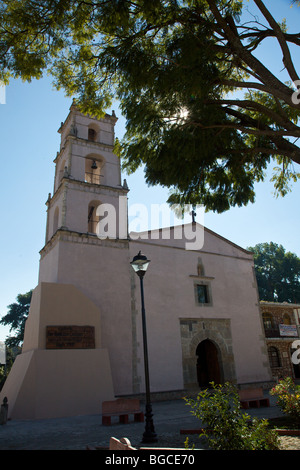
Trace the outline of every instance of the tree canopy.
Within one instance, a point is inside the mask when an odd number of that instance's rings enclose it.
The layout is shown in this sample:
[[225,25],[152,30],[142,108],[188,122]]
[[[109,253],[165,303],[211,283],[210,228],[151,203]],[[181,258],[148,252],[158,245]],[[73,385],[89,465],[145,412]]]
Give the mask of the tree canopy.
[[11,348],[13,347],[20,346],[23,342],[24,337],[25,323],[29,313],[30,304],[32,295],[32,289],[30,291],[24,294],[18,294],[16,301],[8,306],[8,313],[0,319],[0,324],[10,326],[10,331],[14,330],[16,336],[9,336],[6,340],[6,345]]
[[[121,111],[126,120],[126,133],[118,148],[125,169],[130,173],[144,165],[146,182],[150,185],[158,184],[170,188],[169,202],[175,204],[204,204],[207,210],[222,212],[236,205],[241,206],[255,200],[255,183],[264,180],[266,168],[272,160],[277,165],[273,178],[276,193],[283,195],[289,190],[289,182],[298,178],[297,166],[300,162],[300,152],[297,142],[300,136],[299,118],[300,102],[298,95],[299,78],[290,49],[300,46],[300,33],[289,32],[285,22],[279,23],[262,0],[177,0],[10,0],[0,2],[0,77],[6,84],[11,77],[22,77],[25,81],[41,77],[46,70],[53,75],[55,86],[64,89],[68,95],[75,97],[82,111],[99,116],[107,110],[115,98],[120,102]],[[271,39],[276,42],[279,51],[277,59],[284,67],[289,81],[282,81],[258,58],[257,52],[262,44]],[[244,17],[246,7],[251,10],[251,5],[258,9],[260,16]],[[276,10],[275,1],[271,9]]]
[[271,242],[269,243],[261,243],[247,249],[253,252],[255,268],[260,300],[275,302],[281,302],[300,303],[300,259],[296,254],[286,251],[282,245]]

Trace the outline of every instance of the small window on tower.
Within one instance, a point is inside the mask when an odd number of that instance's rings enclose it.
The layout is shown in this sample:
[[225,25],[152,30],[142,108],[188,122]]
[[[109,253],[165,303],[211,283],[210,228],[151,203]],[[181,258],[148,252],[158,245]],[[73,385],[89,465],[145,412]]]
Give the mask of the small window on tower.
[[88,130],[88,140],[93,141],[95,142],[96,140],[96,131],[94,129],[90,128]]
[[100,203],[96,201],[93,201],[89,204],[88,209],[88,232],[91,233],[96,234],[97,232],[97,228],[100,218],[97,214],[97,209]]

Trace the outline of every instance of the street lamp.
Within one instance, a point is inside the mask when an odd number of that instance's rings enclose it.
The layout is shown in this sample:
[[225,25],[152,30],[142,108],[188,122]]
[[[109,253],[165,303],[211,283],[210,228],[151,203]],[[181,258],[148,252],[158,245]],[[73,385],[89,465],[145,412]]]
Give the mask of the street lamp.
[[155,432],[153,421],[152,407],[150,397],[150,386],[149,377],[148,356],[147,341],[146,322],[144,302],[144,298],[143,279],[150,262],[145,255],[143,255],[140,250],[139,253],[135,256],[130,264],[140,279],[141,301],[142,323],[143,336],[144,356],[145,381],[146,389],[146,411],[145,415],[146,419],[145,430],[142,442],[147,443],[157,442],[157,436]]

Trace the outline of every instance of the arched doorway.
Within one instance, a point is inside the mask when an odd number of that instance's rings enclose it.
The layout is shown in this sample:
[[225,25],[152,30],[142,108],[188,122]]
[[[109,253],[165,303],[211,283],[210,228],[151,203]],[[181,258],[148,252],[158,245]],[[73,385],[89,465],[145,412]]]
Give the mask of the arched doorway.
[[197,380],[200,387],[208,387],[210,382],[213,382],[217,384],[221,383],[221,371],[220,367],[219,354],[217,347],[211,340],[207,339],[199,343],[196,350],[197,360]]

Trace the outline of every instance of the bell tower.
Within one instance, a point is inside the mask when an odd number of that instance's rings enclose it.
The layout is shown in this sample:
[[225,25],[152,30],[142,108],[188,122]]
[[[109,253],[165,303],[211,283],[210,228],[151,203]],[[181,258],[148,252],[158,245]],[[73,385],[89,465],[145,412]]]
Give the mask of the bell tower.
[[105,238],[127,238],[127,205],[126,201],[128,189],[125,180],[122,186],[121,181],[120,159],[113,153],[114,143],[114,127],[117,120],[114,112],[110,115],[106,115],[100,120],[80,113],[74,104],[70,107],[70,112],[65,122],[61,123],[59,130],[61,137],[60,149],[57,153],[55,160],[55,172],[53,196],[49,195],[47,202],[47,212],[46,245],[59,229],[66,229],[77,233],[96,234],[100,235],[99,230],[99,221],[104,214],[100,206],[104,204],[104,209],[110,206],[113,211],[110,215],[115,217],[111,222],[110,232],[101,234]]
[[113,399],[115,395],[132,394],[132,350],[131,273],[127,224],[127,198],[128,188],[125,179],[122,185],[119,159],[114,153],[114,129],[117,119],[114,112],[99,119],[80,113],[73,102],[68,116],[58,129],[61,136],[60,148],[56,156],[53,195],[49,194],[47,202],[47,217],[45,245],[40,252],[39,284],[33,292],[29,315],[26,324],[22,352],[16,360],[2,391],[9,399],[9,413],[12,418],[29,419],[101,413],[101,401]]

